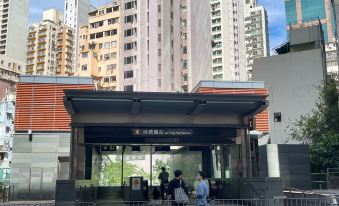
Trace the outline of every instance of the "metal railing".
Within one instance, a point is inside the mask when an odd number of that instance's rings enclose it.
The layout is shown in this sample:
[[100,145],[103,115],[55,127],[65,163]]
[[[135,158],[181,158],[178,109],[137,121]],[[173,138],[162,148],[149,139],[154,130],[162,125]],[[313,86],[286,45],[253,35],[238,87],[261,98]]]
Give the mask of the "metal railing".
[[[210,201],[209,206],[339,206],[336,200],[330,198],[310,199],[302,198],[296,199],[283,198],[279,199],[236,199],[214,200]],[[196,205],[195,200],[188,203],[177,203],[174,201],[164,200],[166,201],[158,200],[154,200],[146,202],[142,201],[118,201],[96,202],[60,202],[56,203],[52,202],[24,202],[10,203],[0,204],[0,206],[55,206],[117,206],[174,206],[191,206]]]
[[312,188],[321,190],[324,189],[339,189],[339,168],[328,168],[326,172],[322,173],[312,173]]
[[[296,199],[296,198],[291,199],[289,198],[281,198],[277,199],[234,199],[216,200],[212,200],[209,202],[209,206],[339,206],[336,200],[331,198],[324,198],[312,199],[300,198]],[[99,202],[95,203],[91,202],[64,202],[56,203],[56,206],[60,205],[65,206],[113,206],[111,205],[118,206],[161,206],[159,205],[166,206],[192,206],[197,204],[194,200],[187,203],[177,203],[174,201],[164,200],[166,201],[159,200],[159,201],[155,200],[146,202],[142,201],[115,201]]]

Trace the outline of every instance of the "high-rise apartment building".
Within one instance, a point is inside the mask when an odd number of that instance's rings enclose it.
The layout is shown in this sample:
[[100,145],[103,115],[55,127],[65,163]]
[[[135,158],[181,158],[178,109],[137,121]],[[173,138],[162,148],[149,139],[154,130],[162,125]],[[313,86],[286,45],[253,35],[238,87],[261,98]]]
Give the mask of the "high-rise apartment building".
[[74,69],[78,68],[77,67],[78,55],[78,49],[77,45],[78,45],[79,28],[84,25],[88,24],[89,17],[89,13],[91,9],[90,0],[65,0],[64,5],[64,24],[74,29],[75,33],[74,50],[73,54],[75,55],[73,56],[74,62]]
[[[211,79],[211,35],[205,32],[206,28],[210,28],[210,12],[208,0],[154,1],[148,1],[142,4],[129,0],[122,0],[112,3],[111,7],[107,6],[90,13],[90,25],[81,29],[80,41],[84,43],[80,48],[92,47],[94,55],[88,54],[87,67],[79,64],[78,68],[80,75],[85,71],[94,76],[100,73],[103,78],[104,88],[129,91],[181,91],[185,92],[190,91],[200,80]],[[115,48],[115,41],[119,48]]]
[[269,50],[268,23],[268,18],[266,10],[263,6],[257,6],[256,0],[248,0],[245,4],[245,32],[246,54],[246,68],[248,76],[247,77],[250,81],[252,78],[252,68],[254,59],[264,57],[270,56]]
[[245,34],[244,24],[245,16],[245,9],[244,0],[210,0],[211,8],[212,37],[213,45],[212,51],[213,55],[212,67],[213,71],[213,79],[218,80],[241,81],[247,80],[246,61]]
[[73,67],[73,59],[74,33],[73,29],[63,24],[63,14],[54,9],[44,11],[43,16],[43,20],[42,22],[31,25],[29,29],[27,58],[26,74],[43,75],[56,75],[69,76],[74,74]]
[[26,61],[27,28],[28,24],[28,10],[29,4],[28,0],[20,0],[12,1],[8,0],[0,1],[0,8],[1,12],[0,19],[0,26],[1,30],[0,41],[0,54],[4,55],[22,62]]
[[119,90],[119,86],[120,72],[119,74],[120,48],[119,35],[121,31],[120,28],[120,9],[119,5],[108,5],[90,13],[89,22],[89,26],[82,26],[79,31],[79,43],[78,66],[77,75],[82,76],[92,76],[96,86],[100,89],[114,90]]
[[8,87],[2,85],[13,84],[18,81],[18,75],[25,73],[25,65],[26,59],[27,43],[28,11],[28,0],[20,0],[14,1],[6,0],[2,0],[0,3],[0,28],[1,32],[0,37],[0,83],[5,83],[0,85],[2,91]]
[[312,25],[321,24],[324,36],[325,43],[326,58],[327,68],[327,72],[332,73],[338,74],[338,36],[336,24],[335,5],[335,1],[331,0],[319,0],[315,1],[311,0],[285,0],[286,23],[286,27],[288,34],[291,29],[298,28],[312,26]]

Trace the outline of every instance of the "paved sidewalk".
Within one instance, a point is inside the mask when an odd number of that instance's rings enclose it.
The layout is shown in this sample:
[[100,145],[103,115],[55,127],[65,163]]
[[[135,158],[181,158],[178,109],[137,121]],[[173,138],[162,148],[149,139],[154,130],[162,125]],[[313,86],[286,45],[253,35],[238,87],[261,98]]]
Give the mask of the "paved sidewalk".
[[0,206],[54,206],[54,200],[52,201],[13,201],[5,203],[0,203]]

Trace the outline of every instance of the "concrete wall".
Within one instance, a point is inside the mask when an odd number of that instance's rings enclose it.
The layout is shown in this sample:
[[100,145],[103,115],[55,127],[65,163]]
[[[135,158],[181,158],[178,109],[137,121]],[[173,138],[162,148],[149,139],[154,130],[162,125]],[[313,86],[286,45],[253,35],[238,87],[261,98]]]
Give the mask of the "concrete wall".
[[10,1],[10,5],[8,15],[9,15],[8,22],[6,50],[6,56],[10,57],[18,61],[22,62],[26,62],[27,43],[28,31],[28,20],[29,0],[18,0],[16,1]]
[[[265,81],[265,86],[269,92],[269,101],[270,133],[271,143],[275,144],[292,143],[298,143],[288,139],[288,126],[294,121],[300,117],[300,115],[310,113],[315,107],[319,92],[318,87],[323,84],[325,69],[324,58],[324,54],[321,49],[311,50],[291,53],[264,58],[257,59],[254,61],[253,74],[253,80],[258,81]],[[274,113],[281,112],[282,122],[274,122]]]
[[268,144],[270,145],[261,146],[259,150],[260,150],[260,176],[263,177],[281,178],[282,180],[283,187],[290,187],[298,189],[311,189],[311,174],[310,161],[309,150],[308,145],[284,145]]
[[33,134],[32,140],[30,143],[28,134],[14,134],[13,148],[12,167],[11,176],[12,194],[15,199],[54,199],[55,182],[58,178],[58,157],[62,157],[69,156],[70,144],[70,133],[40,133],[38,134]]

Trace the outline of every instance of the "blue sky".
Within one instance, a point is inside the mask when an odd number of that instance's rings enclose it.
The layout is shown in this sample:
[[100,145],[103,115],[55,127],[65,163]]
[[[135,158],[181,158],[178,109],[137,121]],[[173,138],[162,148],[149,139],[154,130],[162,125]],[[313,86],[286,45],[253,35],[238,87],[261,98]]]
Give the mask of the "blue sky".
[[[284,0],[259,0],[259,5],[263,5],[267,10],[269,18],[269,25],[270,49],[274,48],[279,45],[284,41],[286,37],[285,26]],[[63,11],[63,0],[30,0],[30,23],[39,22],[42,17],[42,11],[46,9],[52,8],[56,8],[59,10]],[[106,3],[111,2],[111,0],[91,0],[91,3],[95,6],[100,6]]]

